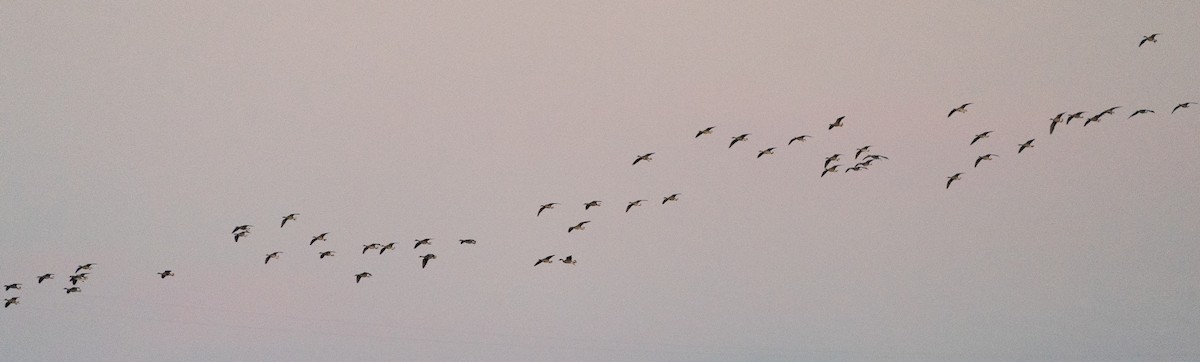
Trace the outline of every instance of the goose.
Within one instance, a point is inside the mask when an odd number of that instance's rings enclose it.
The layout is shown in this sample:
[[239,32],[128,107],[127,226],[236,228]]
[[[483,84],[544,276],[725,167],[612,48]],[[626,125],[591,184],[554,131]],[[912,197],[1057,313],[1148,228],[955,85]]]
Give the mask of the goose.
[[422,258],[422,268],[423,270],[426,266],[429,260],[434,259],[436,259],[436,255],[432,254],[427,254],[419,257]]
[[326,239],[326,235],[328,234],[327,232],[313,237],[310,242],[310,246],[312,245],[317,241],[325,241]]
[[1140,41],[1138,46],[1140,47],[1146,43],[1146,42],[1157,43],[1156,36],[1162,34],[1160,33],[1155,33],[1148,36],[1144,36],[1142,40]]
[[1116,109],[1123,108],[1120,106],[1116,106],[1108,109],[1099,113],[1097,116],[1098,117],[1107,114],[1114,114],[1114,112]]
[[841,154],[835,154],[826,158],[825,159],[824,167],[828,167],[831,162],[840,160],[840,158]]
[[585,210],[589,209],[591,207],[597,207],[601,205],[601,201],[597,201],[593,200],[595,201],[591,201],[584,204],[585,208]]
[[5,291],[12,289],[20,290],[22,285],[21,283],[13,283],[15,284],[4,285]]
[[95,263],[90,263],[86,264],[78,266],[76,271],[77,273],[81,270],[91,270]]
[[953,181],[962,179],[961,178],[961,174],[962,176],[964,174],[960,172],[961,173],[956,173],[956,174],[949,177],[946,186],[947,190],[948,189]]
[[865,168],[871,166],[871,164],[875,161],[874,159],[870,159],[858,163],[854,166],[859,167],[861,167],[860,166]]
[[461,239],[460,241],[460,245],[464,244],[468,244],[473,245],[477,243],[478,242],[474,239]]
[[993,158],[999,156],[995,154],[987,154],[985,155],[979,156],[975,162],[974,167],[978,167],[979,163],[984,160],[993,160]]
[[1063,118],[1062,117],[1065,113],[1065,112],[1059,114],[1053,118],[1049,119],[1051,120],[1050,131],[1049,133],[1052,134],[1057,124],[1060,123],[1064,122]]
[[1084,113],[1086,113],[1084,111],[1080,111],[1080,112],[1073,113],[1067,116],[1066,123],[1068,126],[1071,120],[1078,118],[1082,118]]
[[38,275],[37,280],[40,285],[44,280],[49,279],[53,279],[54,275],[55,274],[45,274],[43,275],[39,276]]
[[19,297],[10,297],[12,298],[5,299],[5,303],[4,307],[7,308],[12,305],[19,304]]
[[243,230],[243,231],[233,234],[235,243],[239,241],[240,238],[246,237],[249,233],[248,231]]
[[860,164],[858,164],[854,166],[846,169],[843,173],[847,173],[851,171],[859,171],[867,169]]
[[421,245],[431,245],[431,238],[427,238],[423,239],[419,239],[415,240],[416,244],[414,245],[414,249],[415,249]]
[[1099,122],[1101,117],[1104,114],[1097,114],[1087,119],[1084,124],[1085,127],[1089,124],[1093,122]]
[[701,136],[701,135],[710,134],[712,133],[712,130],[716,127],[708,127],[704,129],[699,131],[696,135],[695,138],[697,138]]
[[834,123],[832,123],[828,126],[828,130],[831,130],[836,127],[843,127],[843,120],[846,116],[841,116],[836,119]]
[[296,216],[300,214],[297,213],[293,213],[283,217],[281,224],[281,228],[285,225],[287,221],[292,220],[294,221]]
[[70,276],[69,279],[72,285],[76,285],[78,282],[87,280],[87,275],[90,273],[81,273],[79,274]]
[[266,257],[263,264],[267,264],[271,259],[278,259],[279,255],[278,254],[282,253],[281,251],[277,251],[266,255]]
[[858,159],[859,155],[869,150],[871,146],[872,145],[868,145],[861,148],[859,148],[856,150],[855,159]]
[[677,193],[663,198],[662,204],[664,204],[668,202],[669,201],[678,201],[678,196],[681,195]]
[[773,151],[776,147],[771,147],[764,150],[760,150],[757,157],[755,158],[760,158],[764,155],[770,155],[774,154]]
[[794,142],[796,141],[805,142],[808,138],[812,137],[808,135],[800,135],[802,136],[793,137],[790,141],[789,139],[788,145],[790,145]]
[[160,279],[164,279],[169,276],[174,276],[175,274],[170,270],[165,270],[165,271],[157,273],[156,274],[160,275]]
[[1187,102],[1179,104],[1175,107],[1174,108],[1171,113],[1173,114],[1176,110],[1183,108],[1187,109],[1190,105],[1195,104],[1197,104],[1194,102]]
[[970,145],[974,144],[981,139],[986,138],[990,137],[988,136],[994,131],[988,131],[980,134],[975,135],[974,139],[971,141]]
[[381,248],[380,247],[379,255],[382,255],[385,251],[390,250],[394,250],[396,242],[392,242],[385,245]]
[[364,272],[356,274],[355,273],[356,280],[356,284],[360,282],[363,278],[367,278],[372,276],[372,274],[368,272]]
[[81,292],[81,289],[78,287],[71,287],[67,288],[63,288],[66,290],[66,294],[77,293]]
[[553,209],[555,204],[556,205],[559,203],[550,203],[542,205],[541,206],[537,214],[539,217],[543,210],[549,209]]
[[1132,118],[1132,117],[1140,114],[1151,113],[1156,113],[1152,110],[1146,109],[1140,109],[1131,114],[1127,119]]
[[236,233],[240,230],[241,231],[249,231],[248,229],[251,227],[253,227],[253,225],[239,225],[241,226],[236,226],[231,233]]
[[591,222],[589,221],[583,221],[574,226],[569,227],[568,229],[568,233],[569,233],[575,230],[585,230],[584,226],[585,224]]
[[646,201],[648,200],[635,200],[637,201],[629,202],[626,209],[626,212],[629,212],[630,209],[635,206],[641,206],[641,202]]
[[538,260],[534,265],[535,266],[539,265],[543,263],[547,263],[548,264],[553,262],[553,259],[552,259],[554,255],[551,255],[544,258]]
[[882,155],[875,154],[871,154],[863,157],[864,160],[875,160],[882,159],[886,160],[890,158],[887,157]]
[[652,152],[643,155],[637,156],[637,157],[634,162],[633,160],[633,165],[635,165],[640,161],[650,161],[652,160],[651,156],[656,153]]
[[839,166],[842,166],[839,164],[837,164],[827,168],[822,172],[821,177],[830,172],[832,172],[836,173]]
[[319,259],[323,259],[325,257],[331,257],[335,255],[335,252],[333,251],[324,251],[319,253]]
[[1018,145],[1020,146],[1018,153],[1021,153],[1024,149],[1034,147],[1032,143],[1034,142],[1034,139],[1031,139],[1022,144]]
[[947,117],[949,118],[951,116],[956,112],[964,113],[967,112],[966,107],[974,103],[966,103],[964,104],[951,110],[948,115]]
[[751,134],[746,133],[748,134],[744,134],[734,137],[732,137],[732,141],[731,142],[727,148],[730,148],[735,144],[740,141],[744,141],[748,140],[748,136]]
[[576,264],[576,260],[572,258],[574,257],[572,256],[567,256],[566,258],[560,259],[559,259],[562,263],[567,264],[573,265]]
[[367,250],[376,249],[377,249],[382,245],[377,243],[371,243],[373,244],[363,245],[362,255],[363,253],[364,255]]

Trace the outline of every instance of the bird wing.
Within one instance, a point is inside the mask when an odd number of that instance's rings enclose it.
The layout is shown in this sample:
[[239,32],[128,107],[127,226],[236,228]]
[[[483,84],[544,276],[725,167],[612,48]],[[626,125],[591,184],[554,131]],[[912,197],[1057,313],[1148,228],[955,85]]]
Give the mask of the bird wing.
[[980,162],[985,158],[981,156],[982,157],[977,158],[977,160],[975,162],[974,167],[977,167]]
[[626,211],[627,213],[634,205],[635,204],[631,203],[627,206]]
[[422,268],[424,269],[426,266],[429,260],[429,258],[422,257]]
[[1052,122],[1050,128],[1050,134],[1053,134],[1055,127],[1058,122]]
[[954,180],[953,178],[950,178],[947,183],[946,186],[947,190],[948,189],[950,185]]

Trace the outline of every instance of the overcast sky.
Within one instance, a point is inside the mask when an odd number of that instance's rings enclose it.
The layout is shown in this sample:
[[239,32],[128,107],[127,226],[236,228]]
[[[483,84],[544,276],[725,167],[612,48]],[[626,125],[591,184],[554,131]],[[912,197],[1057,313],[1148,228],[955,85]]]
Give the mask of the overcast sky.
[[[583,360],[587,361],[940,360],[1200,360],[1200,176],[1200,105],[1170,113],[1177,103],[1200,101],[1200,4],[1192,1],[814,2],[689,1],[485,2],[25,1],[0,5],[0,227],[4,232],[0,284],[25,284],[0,295],[22,303],[0,311],[0,350],[6,360]],[[825,157],[839,152],[848,167],[856,147],[887,156],[864,171],[820,176]],[[1051,117],[1061,112],[1094,114],[1115,105],[1123,107],[1085,128],[1081,119],[1047,134]],[[97,263],[79,294],[64,294],[76,265]],[[249,237],[235,244],[229,231],[241,224],[256,225]],[[360,253],[363,244],[398,242],[394,251]],[[946,118],[950,109],[969,102],[968,112]],[[651,152],[654,160],[630,166],[637,155]],[[566,233],[567,227],[587,219],[587,230]],[[412,250],[413,240],[429,237],[434,244]],[[1017,145],[1031,138],[1036,146],[1017,155]],[[744,132],[750,139],[728,148],[730,138]],[[555,263],[533,267],[535,260],[553,254]],[[846,116],[843,128],[825,129],[838,116]],[[282,229],[277,224],[289,213],[301,214]],[[1137,44],[1150,33],[1160,33],[1157,43]],[[986,130],[993,135],[969,146],[973,136]],[[1000,155],[973,168],[977,155]],[[418,255],[437,254],[423,270]],[[561,203],[535,217],[540,204]],[[628,201],[650,200],[625,213]],[[965,175],[946,190],[948,175]],[[1143,107],[1156,113],[1126,118]],[[265,254],[284,251],[264,266]],[[811,140],[785,145],[803,133]],[[353,283],[359,271],[374,277]],[[307,242],[324,231],[328,241]],[[557,262],[570,254],[579,264]]]

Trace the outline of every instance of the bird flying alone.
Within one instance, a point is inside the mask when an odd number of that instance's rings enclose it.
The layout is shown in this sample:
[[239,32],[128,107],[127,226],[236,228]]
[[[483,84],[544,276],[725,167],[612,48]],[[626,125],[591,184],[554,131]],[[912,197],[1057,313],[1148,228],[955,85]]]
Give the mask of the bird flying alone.
[[281,252],[277,251],[266,255],[266,257],[264,261],[264,264],[268,264],[271,259],[278,259]]
[[1033,145],[1034,139],[1031,139],[1024,143],[1019,145],[1019,148],[1018,153],[1020,153],[1025,149],[1034,147]]
[[626,212],[630,212],[628,211],[633,207],[637,206],[641,206],[641,202],[646,201],[648,200],[637,200],[632,202],[631,202],[627,205]]
[[460,239],[460,245],[464,244],[468,244],[473,245],[477,243],[478,242],[474,239]]
[[975,136],[971,142],[970,145],[974,144],[981,139],[989,137],[990,133],[994,132],[992,131],[987,131],[980,134],[975,135]]
[[966,107],[974,103],[966,103],[964,104],[951,110],[948,115],[947,118],[951,117],[951,116],[957,112],[961,113],[965,113],[967,111]]
[[743,134],[738,136],[732,137],[732,141],[731,142],[727,148],[731,148],[732,146],[738,142],[748,140],[748,136],[751,134]]
[[663,198],[662,204],[666,204],[669,201],[678,201],[678,196],[681,194],[676,193]]
[[652,161],[652,160],[651,156],[655,154],[656,153],[651,152],[643,155],[638,156],[632,164],[635,165],[640,161]]
[[356,283],[360,283],[362,279],[367,278],[372,276],[372,274],[368,272],[363,272],[361,273],[355,274],[356,279]]
[[556,205],[559,203],[547,203],[549,204],[544,204],[540,206],[538,213],[537,211],[537,216],[541,216],[540,215],[544,210],[549,209],[553,209],[555,204]]
[[553,259],[554,255],[550,255],[550,256],[545,257],[538,260],[533,266],[537,266],[543,263],[547,263],[548,264],[553,262]]
[[841,116],[836,119],[834,123],[832,123],[828,126],[828,130],[831,130],[836,127],[843,127],[843,120],[846,116]]
[[436,255],[432,254],[427,254],[419,257],[422,258],[422,268],[423,270],[431,259],[436,259]]
[[333,251],[324,251],[319,253],[319,259],[322,259],[326,257],[331,257],[335,255],[335,252]]
[[239,225],[241,226],[236,226],[231,233],[236,233],[239,231],[249,231],[248,229],[254,225]]
[[582,221],[584,222],[580,222],[576,225],[568,228],[568,233],[569,233],[575,230],[585,230],[584,226],[585,224],[591,222],[589,221]]
[[711,134],[713,129],[716,127],[708,127],[704,129],[699,131],[695,136],[696,139],[702,135]]
[[1131,114],[1127,119],[1128,119],[1140,114],[1151,113],[1156,113],[1152,110],[1146,109],[1140,109]]
[[283,217],[283,219],[281,223],[281,229],[285,224],[286,226],[287,221],[292,220],[294,221],[296,216],[300,214],[297,213],[293,213]]
[[992,160],[993,158],[999,156],[995,154],[987,154],[985,155],[979,156],[975,162],[974,167],[978,167],[979,163],[984,160]]
[[797,141],[804,142],[809,138],[812,136],[806,135],[802,135],[793,138],[789,140],[788,145],[790,145],[794,142]]
[[165,270],[165,271],[157,273],[156,274],[160,275],[160,279],[164,279],[169,276],[174,276],[175,274],[170,270]]
[[949,177],[948,176],[948,180],[946,184],[946,188],[948,189],[953,181],[958,180],[960,180],[963,173],[959,172],[961,173],[956,173],[956,174]]
[[1160,35],[1162,33],[1155,33],[1148,36],[1144,36],[1142,40],[1139,43],[1138,47],[1140,47],[1146,43],[1148,42],[1155,43],[1157,42],[1156,36]]
[[1182,108],[1187,108],[1191,105],[1197,103],[1193,102],[1186,102],[1180,104],[1175,107],[1174,108],[1171,113],[1173,114],[1176,111]]
[[774,154],[773,151],[776,147],[772,147],[764,150],[759,151],[758,156],[755,158],[760,158],[764,155],[770,155]]

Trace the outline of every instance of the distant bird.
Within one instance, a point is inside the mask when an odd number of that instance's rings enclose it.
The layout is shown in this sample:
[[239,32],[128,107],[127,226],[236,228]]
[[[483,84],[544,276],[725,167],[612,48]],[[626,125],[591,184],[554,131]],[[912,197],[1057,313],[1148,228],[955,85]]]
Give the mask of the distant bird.
[[95,263],[90,263],[86,264],[78,266],[76,271],[77,273],[81,270],[91,270]]
[[54,275],[55,274],[45,274],[43,275],[39,276],[38,275],[37,280],[40,285],[44,280],[49,279],[53,279]]
[[824,167],[828,167],[831,162],[840,160],[840,158],[841,154],[835,154],[826,158],[825,159]]
[[235,243],[239,241],[240,238],[246,237],[249,233],[249,231],[243,230],[243,231],[233,234]]
[[740,141],[745,141],[749,138],[747,137],[751,134],[744,134],[734,137],[732,137],[732,141],[731,142],[727,148],[730,148],[735,144]]
[[580,222],[576,225],[568,228],[568,233],[569,233],[575,230],[585,230],[584,226],[585,224],[591,222],[589,221],[582,221],[584,222]]
[[15,284],[4,285],[5,291],[12,289],[20,290],[22,285],[21,283],[13,283]]
[[431,238],[427,238],[423,239],[419,239],[415,240],[416,242],[414,246],[414,250],[415,249],[421,245],[431,245]]
[[832,172],[836,173],[839,166],[842,166],[839,164],[828,167],[822,172],[821,177],[830,172]]
[[1021,153],[1024,149],[1034,147],[1033,145],[1034,139],[1031,139],[1022,144],[1018,145],[1020,146],[1018,153]]
[[5,303],[4,307],[7,308],[12,305],[19,304],[19,297],[10,297],[12,298],[5,299]]
[[319,253],[319,259],[323,259],[325,257],[331,257],[335,255],[335,252],[333,251],[324,251]]
[[292,220],[294,221],[296,216],[300,214],[297,213],[293,213],[283,217],[281,224],[281,228],[285,225],[287,221]]
[[424,269],[426,266],[429,260],[434,259],[436,259],[436,255],[432,254],[427,254],[419,257],[422,258],[422,268]]
[[961,178],[961,174],[962,176],[964,174],[960,172],[961,173],[956,173],[956,174],[949,177],[946,186],[947,190],[948,189],[953,181],[962,179]]
[[889,159],[888,157],[876,154],[872,154],[863,157],[863,160],[875,160],[882,159],[886,160]]
[[847,173],[851,171],[859,171],[867,169],[868,168],[864,167],[860,162],[860,164],[856,164],[855,166],[847,168],[843,173]]
[[1060,123],[1064,122],[1063,118],[1062,117],[1065,113],[1065,112],[1059,114],[1053,118],[1049,119],[1051,120],[1050,131],[1049,133],[1052,134],[1057,124]]
[[648,200],[635,200],[637,201],[629,202],[626,209],[626,212],[629,212],[630,209],[635,206],[641,206],[641,202],[646,201]]
[[758,156],[755,158],[760,158],[764,155],[770,155],[774,154],[773,151],[776,147],[771,147],[764,150],[759,151]]
[[164,279],[169,276],[175,276],[175,274],[170,270],[165,270],[165,271],[157,273],[156,274],[160,275],[160,279]]
[[978,167],[979,163],[984,160],[993,160],[993,158],[999,156],[995,154],[987,154],[985,155],[979,156],[975,162],[974,167]]
[[79,274],[73,275],[69,277],[69,281],[70,281],[72,285],[76,285],[78,282],[87,280],[87,275],[90,273],[81,273]]
[[1138,46],[1140,47],[1146,43],[1146,42],[1157,43],[1156,36],[1162,34],[1160,33],[1155,33],[1148,36],[1144,36],[1142,40],[1140,41]]
[[662,204],[664,204],[668,202],[669,201],[678,201],[678,196],[681,194],[676,193],[663,198]]
[[78,287],[71,287],[67,288],[63,288],[66,290],[66,294],[76,293],[81,292],[81,289]]
[[1123,108],[1120,106],[1115,106],[1101,112],[1096,116],[1098,117],[1107,114],[1114,114],[1115,109]]
[[1089,124],[1093,122],[1099,122],[1101,117],[1103,114],[1102,112],[1101,114],[1097,114],[1087,119],[1084,124],[1085,127]]
[[831,130],[836,127],[843,127],[843,120],[846,116],[841,116],[836,119],[834,123],[832,123],[828,126],[828,130]]
[[383,246],[380,250],[379,254],[382,255],[385,251],[390,250],[394,250],[395,248],[395,242],[391,242]]
[[534,265],[535,266],[539,265],[543,263],[547,263],[548,264],[553,262],[553,259],[552,259],[554,255],[551,255],[544,258],[538,260]]
[[994,132],[992,131],[988,131],[980,134],[975,135],[974,139],[971,141],[970,145],[972,145],[981,139],[989,137],[990,133]]
[[364,255],[367,250],[375,249],[379,249],[378,248],[383,245],[376,243],[371,243],[373,244],[363,245],[362,255],[363,253]]
[[653,159],[650,157],[656,153],[651,152],[643,155],[638,156],[632,164],[635,165],[640,161],[650,161]]
[[856,150],[855,159],[858,159],[859,156],[870,149],[871,145],[868,145],[861,148],[859,148]]
[[1074,120],[1072,119],[1082,118],[1082,116],[1085,112],[1084,111],[1080,111],[1080,112],[1073,113],[1069,115],[1068,116],[1066,120],[1066,124],[1069,125],[1070,121]]
[[231,233],[237,233],[239,230],[244,231],[249,231],[248,229],[251,227],[253,227],[253,225],[239,225],[241,226],[236,226]]
[[804,142],[809,138],[812,136],[806,135],[802,135],[793,138],[789,140],[788,145],[790,145],[794,142],[797,141]]
[[541,206],[537,214],[539,217],[543,210],[549,209],[553,209],[555,204],[556,205],[559,203],[550,203],[542,205]]
[[473,245],[477,243],[475,239],[460,239],[460,245],[465,244],[469,244]]
[[323,233],[321,234],[313,237],[310,242],[310,246],[314,244],[317,241],[324,241],[327,239],[325,238],[328,233]]
[[279,257],[278,253],[279,254],[283,252],[278,251],[266,255],[266,257],[263,264],[267,264],[271,259],[278,259]]
[[563,259],[558,259],[565,264],[569,264],[572,265],[576,264],[576,260],[572,258],[574,257],[573,256],[569,256]]
[[956,112],[964,113],[967,112],[966,107],[974,103],[966,103],[964,104],[951,110],[948,115],[947,117],[949,118],[951,116]]
[[864,159],[864,161],[857,163],[856,166],[860,166],[867,167],[871,166],[871,164],[875,161],[877,161],[874,159]]
[[1183,108],[1189,108],[1190,105],[1195,104],[1197,104],[1194,102],[1185,102],[1187,103],[1182,103],[1178,105],[1175,107],[1174,108],[1171,113],[1173,114],[1176,110]]
[[1156,113],[1152,110],[1146,109],[1140,109],[1131,114],[1127,119],[1132,118],[1132,117],[1140,114],[1151,113]]
[[372,276],[372,274],[368,272],[364,272],[356,274],[355,275],[356,279],[356,283],[360,283],[363,278],[367,278]]
[[591,201],[584,204],[585,208],[585,210],[589,209],[591,207],[597,207],[601,205],[601,201]]
[[697,138],[701,136],[701,135],[710,134],[712,133],[712,130],[716,127],[708,127],[704,129],[699,131],[696,135],[695,138]]

